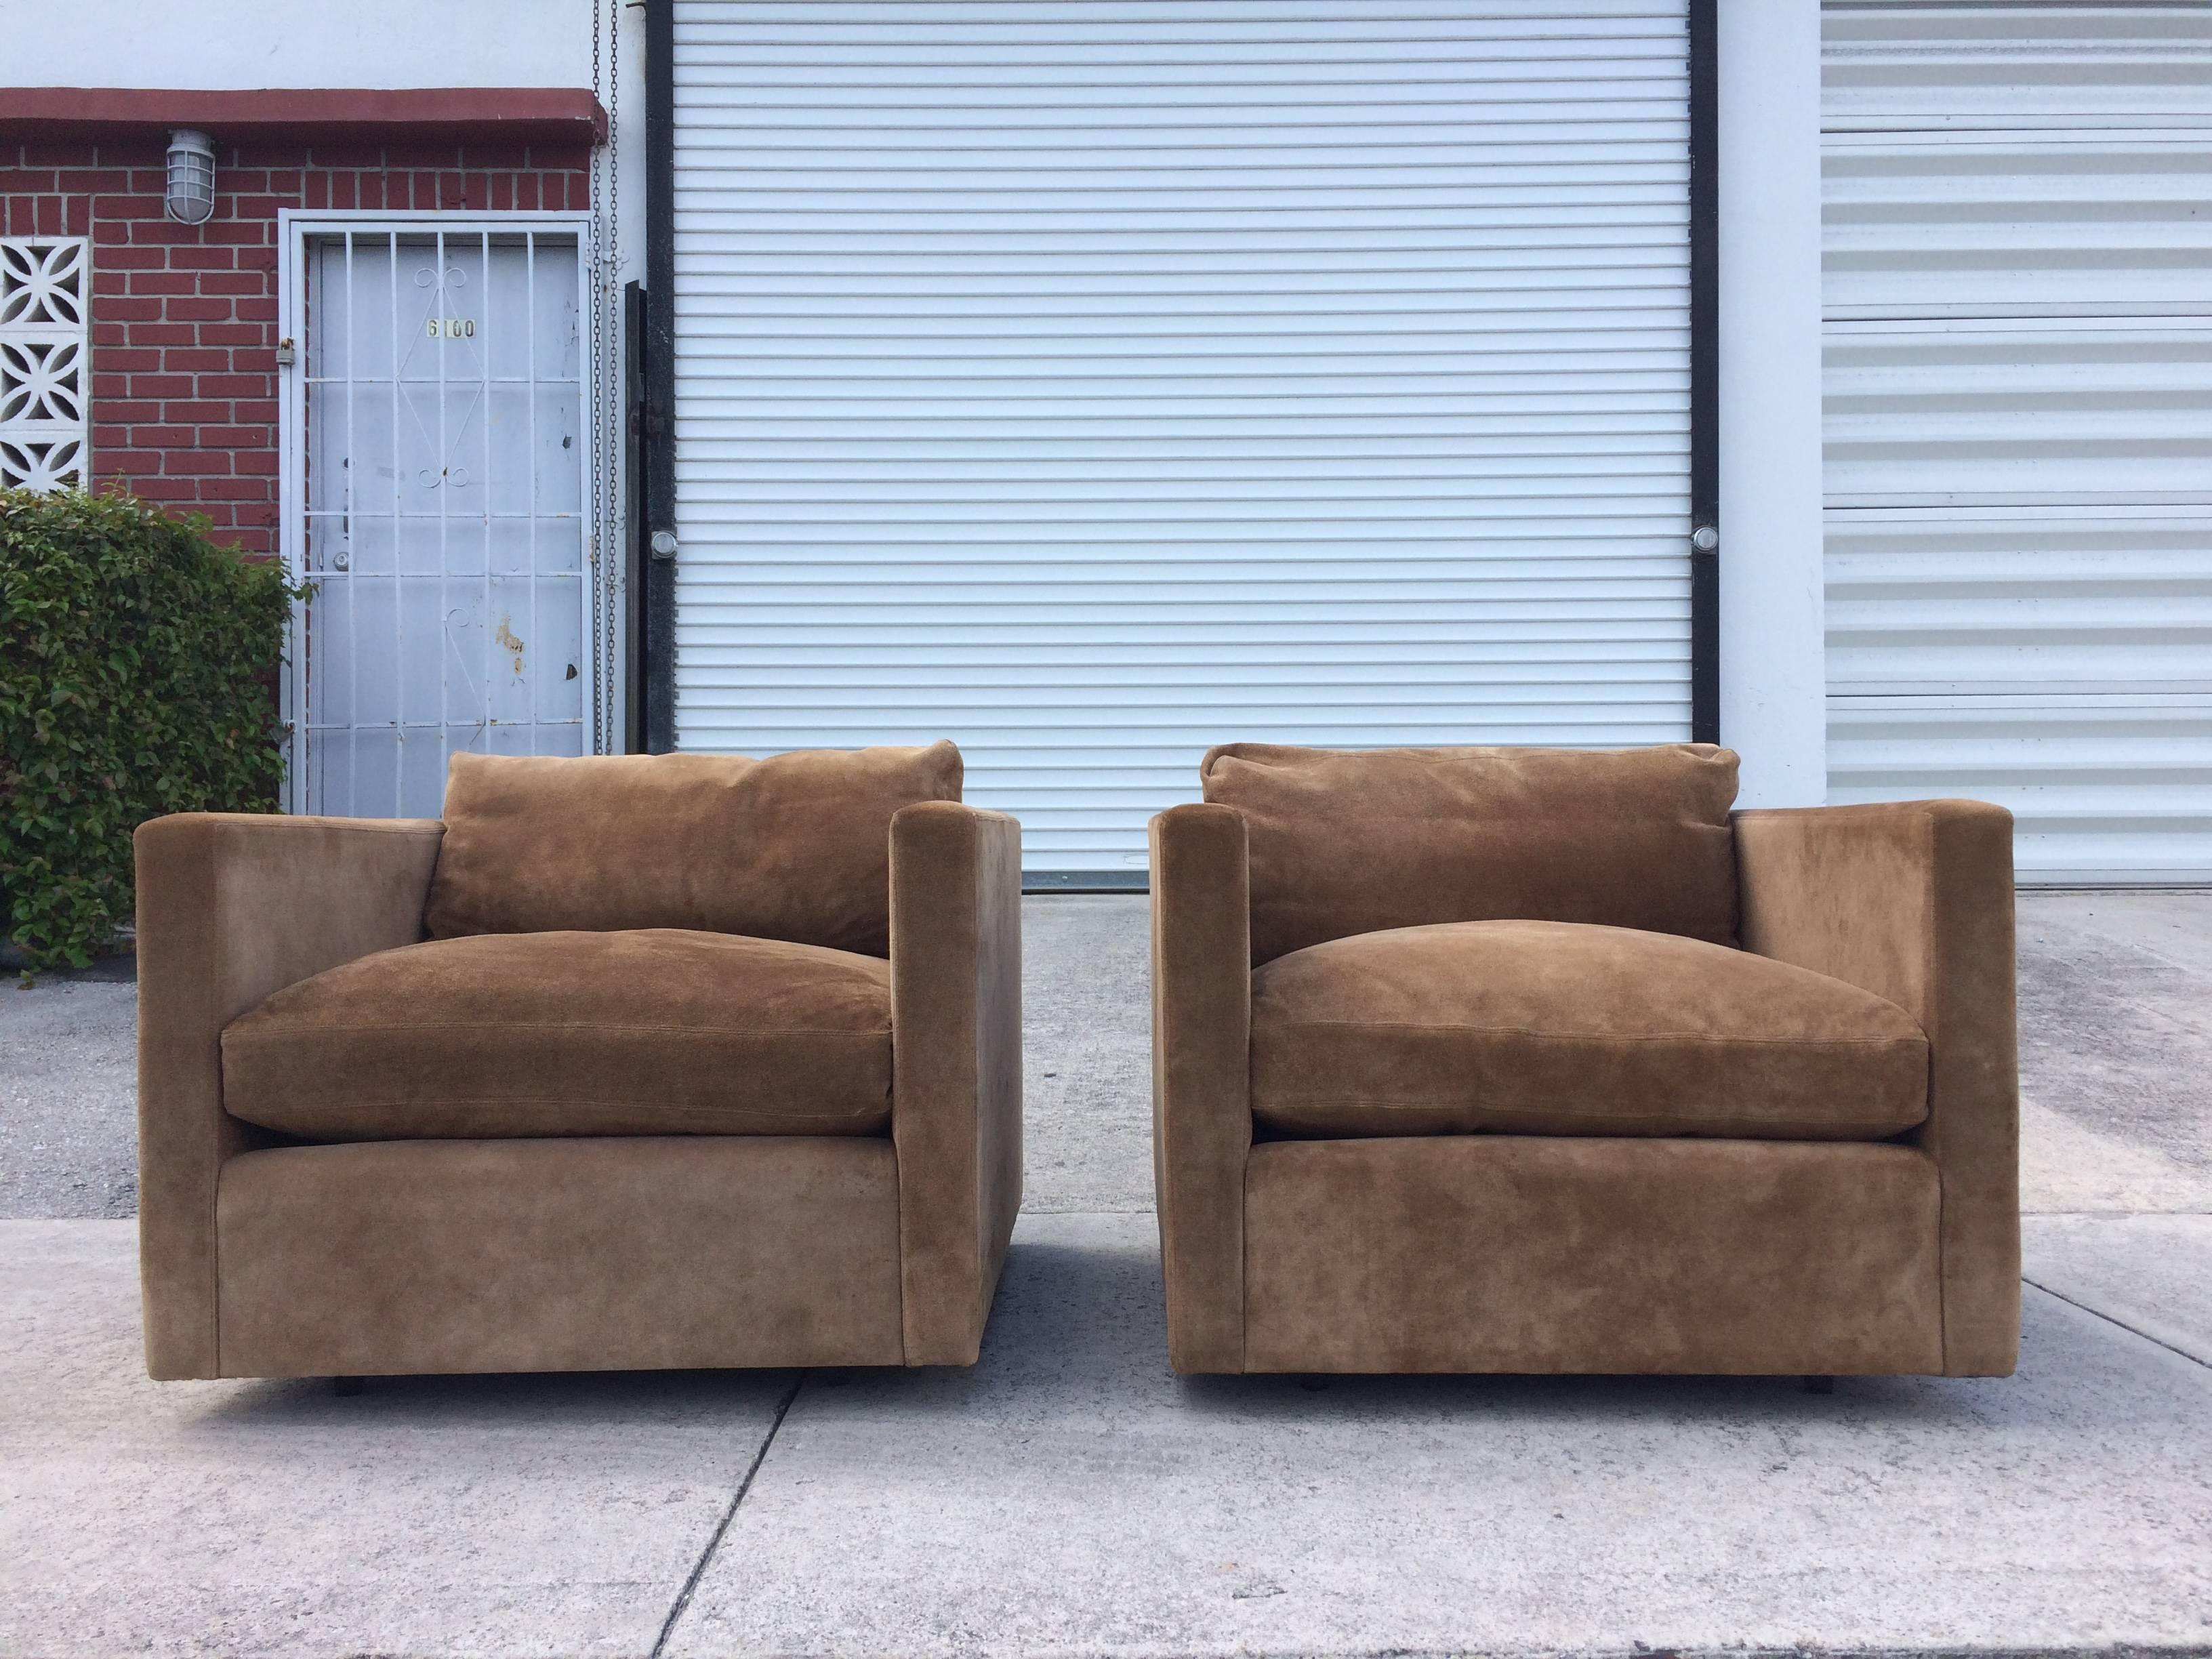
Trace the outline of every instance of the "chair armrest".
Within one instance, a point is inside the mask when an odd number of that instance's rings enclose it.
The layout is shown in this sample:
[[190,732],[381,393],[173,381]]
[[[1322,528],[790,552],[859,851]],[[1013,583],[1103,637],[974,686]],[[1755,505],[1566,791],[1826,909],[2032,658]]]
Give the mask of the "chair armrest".
[[1245,1169],[1252,1139],[1249,1079],[1251,973],[1248,838],[1243,814],[1229,805],[1194,803],[1172,808],[1151,820],[1154,1154],[1171,1363],[1178,1372],[1241,1372],[1244,1363],[1243,1206]]
[[181,814],[150,820],[136,832],[138,1013],[141,1268],[148,1369],[153,1378],[212,1377],[221,1374],[216,1318],[216,1194],[222,1162],[248,1145],[251,1130],[223,1111],[219,1039],[225,1025],[282,988],[372,952],[417,941],[444,829],[436,820],[364,820],[246,814]]
[[1022,1194],[1020,913],[1020,824],[1010,816],[937,800],[903,807],[890,819],[890,873],[893,1072],[892,1125],[898,1170],[903,1338],[908,1364],[974,1364]]
[[1959,799],[1745,812],[1735,815],[1741,905],[1741,940],[1746,949],[1845,981],[1891,1000],[1918,1019],[1930,1043],[1929,1115],[1914,1137],[1937,1163],[1942,1193],[1942,1250],[1945,1367],[1949,1375],[2008,1375],[2016,1364],[2020,1310],[2017,1034],[2011,814],[1995,805]]

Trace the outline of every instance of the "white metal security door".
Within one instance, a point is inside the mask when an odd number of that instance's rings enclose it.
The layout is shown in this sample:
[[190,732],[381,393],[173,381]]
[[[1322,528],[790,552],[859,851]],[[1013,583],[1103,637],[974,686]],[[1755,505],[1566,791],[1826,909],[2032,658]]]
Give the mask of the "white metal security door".
[[2016,813],[2019,872],[2029,883],[2212,881],[2212,6],[1862,3],[1825,7],[1826,394],[1831,798],[1838,802],[1954,793],[2000,801]]
[[483,225],[433,229],[349,228],[306,237],[298,328],[304,349],[290,444],[295,567],[313,586],[294,640],[295,810],[352,816],[437,816],[453,751],[573,755],[589,751],[592,683],[584,483],[589,463],[577,232]]
[[1142,876],[1146,817],[1196,793],[1196,763],[1212,742],[1638,744],[1689,735],[1687,40],[1683,0],[1400,0],[1374,7],[1304,0],[967,0],[896,4],[674,0],[678,736],[682,747],[746,752],[955,738],[969,757],[969,799],[1018,814],[1034,873]]

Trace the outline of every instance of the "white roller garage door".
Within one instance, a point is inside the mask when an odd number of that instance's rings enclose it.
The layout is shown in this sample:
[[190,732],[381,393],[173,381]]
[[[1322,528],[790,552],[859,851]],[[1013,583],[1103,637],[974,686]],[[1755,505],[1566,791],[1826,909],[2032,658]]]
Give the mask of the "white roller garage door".
[[1196,762],[1212,742],[1631,744],[1683,738],[1688,728],[1687,72],[1682,0],[1460,0],[787,4],[678,0],[675,17],[678,744],[743,753],[953,736],[969,756],[969,799],[1018,813],[1033,872],[1142,877],[1146,817],[1196,793]]
[[2024,881],[2199,883],[2212,878],[2212,7],[1838,3],[1824,8],[1830,798],[1843,801],[1951,793],[1999,800],[2016,812]]

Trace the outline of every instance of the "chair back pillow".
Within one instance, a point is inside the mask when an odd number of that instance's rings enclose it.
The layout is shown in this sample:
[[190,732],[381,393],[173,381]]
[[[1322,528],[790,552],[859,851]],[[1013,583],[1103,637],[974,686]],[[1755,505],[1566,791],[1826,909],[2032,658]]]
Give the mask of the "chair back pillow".
[[1474,747],[1342,751],[1235,743],[1211,750],[1200,765],[1204,799],[1239,808],[1249,832],[1252,955],[1255,964],[1328,939],[1383,929],[1444,922],[1516,919],[1604,924],[1735,945],[1738,897],[1729,811],[1737,789],[1738,756],[1712,744],[1680,744],[1613,751]]
[[794,752],[763,759],[701,754],[557,758],[454,754],[449,769],[443,843],[425,912],[430,938],[564,930],[599,931],[672,927],[789,940],[881,957],[889,955],[889,821],[899,809],[919,801],[961,799],[963,762],[951,742],[921,747]]

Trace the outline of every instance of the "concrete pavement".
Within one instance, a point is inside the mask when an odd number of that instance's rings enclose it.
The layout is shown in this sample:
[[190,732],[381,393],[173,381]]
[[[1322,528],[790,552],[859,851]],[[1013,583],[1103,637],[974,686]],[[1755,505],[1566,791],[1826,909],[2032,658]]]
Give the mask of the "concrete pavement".
[[326,1382],[156,1385],[146,1381],[138,1344],[134,1229],[113,1221],[0,1223],[0,1652],[10,1656],[127,1654],[641,1654],[651,1652],[671,1606],[766,1436],[789,1375],[735,1373],[382,1380],[360,1398],[336,1399]]
[[0,976],[0,1217],[93,1216],[128,1217],[136,1214],[136,987],[131,981],[70,975],[47,975],[26,992],[9,976]]
[[2057,1650],[2212,1642],[2212,1370],[2031,1290],[2021,1374],[2002,1382],[1854,1379],[1814,1397],[1790,1380],[1534,1378],[1173,1379],[1160,1360],[1158,1261],[1148,1218],[1061,1216],[1030,1220],[981,1363],[972,1374],[860,1375],[841,1389],[805,1385],[675,1633],[671,1652],[1409,1653],[1764,1650]]
[[[2212,896],[2023,895],[2021,908],[2027,1316],[2021,1375],[2002,1382],[1854,1379],[1817,1398],[1785,1382],[1709,1379],[1174,1379],[1164,1364],[1147,1137],[1143,901],[1057,896],[1030,901],[1027,918],[1029,1196],[981,1365],[971,1371],[383,1380],[353,1400],[298,1382],[152,1385],[139,1363],[132,1228],[100,1218],[0,1222],[0,1654],[221,1653],[1632,1653],[1641,1650],[2212,1651]],[[16,1216],[112,1216],[130,1194],[129,988],[57,980],[0,998],[0,1200]]]
[[[138,1370],[130,1230],[104,1222],[10,1224],[0,1279],[0,1652],[653,1653],[1628,1653],[1646,1649],[2081,1652],[2212,1650],[2212,1369],[2051,1295],[2028,1291],[2021,1372],[2003,1382],[1853,1379],[1816,1398],[1787,1380],[1439,1378],[1174,1379],[1161,1359],[1158,1268],[1149,1216],[1025,1217],[981,1364],[972,1371],[807,1373],[735,1512],[732,1501],[794,1377],[738,1374],[376,1380],[356,1400],[307,1382],[153,1385]],[[2031,1269],[2063,1276],[2066,1254],[2039,1249]],[[2193,1218],[2200,1265],[2212,1240]]]

